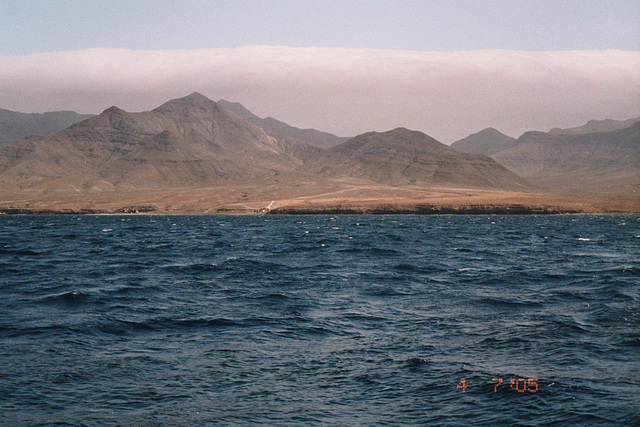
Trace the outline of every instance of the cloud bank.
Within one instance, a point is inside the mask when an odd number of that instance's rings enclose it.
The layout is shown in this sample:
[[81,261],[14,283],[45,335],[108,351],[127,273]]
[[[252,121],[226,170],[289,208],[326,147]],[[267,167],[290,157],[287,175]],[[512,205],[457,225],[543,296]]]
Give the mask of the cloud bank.
[[310,127],[349,137],[370,130],[384,131],[401,126],[421,131],[448,143],[490,126],[516,137],[528,130],[578,126],[591,119],[624,119],[640,116],[640,51],[597,51],[536,52],[493,50],[448,52],[429,52],[358,49],[249,46],[240,48],[147,51],[120,49],[102,49],[0,56],[0,108],[26,112],[69,110],[98,113],[114,104],[128,111],[150,110],[168,100],[197,91],[215,100],[237,101],[259,116],[271,116],[298,127]]

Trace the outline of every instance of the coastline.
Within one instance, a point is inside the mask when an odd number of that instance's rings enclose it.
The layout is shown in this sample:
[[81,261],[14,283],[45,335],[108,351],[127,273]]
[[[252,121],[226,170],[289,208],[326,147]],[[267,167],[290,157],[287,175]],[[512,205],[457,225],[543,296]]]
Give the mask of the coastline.
[[211,211],[191,210],[174,210],[168,211],[150,208],[144,209],[49,209],[17,208],[0,208],[0,215],[145,215],[266,215],[273,216],[296,215],[554,215],[577,214],[640,214],[640,212],[630,210],[578,209],[564,206],[530,206],[519,204],[506,204],[502,205],[434,205],[394,206],[385,205],[375,206],[343,206],[329,205],[308,207],[302,206],[286,206],[269,210],[259,209],[223,209]]
[[348,207],[334,206],[318,207],[310,209],[302,207],[289,207],[277,208],[266,213],[270,215],[315,215],[319,214],[342,215],[436,215],[473,215],[492,214],[503,215],[556,214],[568,214],[587,213],[576,209],[547,206],[529,206],[518,204],[507,204],[505,205],[460,205],[456,206],[438,205],[418,205],[411,207],[395,206],[361,207]]
[[59,191],[35,193],[21,192],[0,192],[0,214],[17,215],[117,215],[128,214],[147,215],[151,214],[166,215],[178,214],[193,215],[219,214],[238,215],[308,215],[321,214],[340,215],[361,214],[384,215],[403,214],[427,215],[448,214],[511,214],[516,215],[539,214],[599,214],[616,213],[640,214],[640,200],[630,196],[602,195],[581,196],[546,192],[530,192],[472,188],[371,186],[329,183],[334,186],[303,185],[297,186],[260,185],[235,187],[176,188],[104,192],[65,192]]

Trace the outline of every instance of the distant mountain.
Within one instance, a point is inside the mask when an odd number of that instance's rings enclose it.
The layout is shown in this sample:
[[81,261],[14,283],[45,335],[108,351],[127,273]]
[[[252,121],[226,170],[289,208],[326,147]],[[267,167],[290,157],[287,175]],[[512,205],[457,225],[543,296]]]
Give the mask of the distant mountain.
[[252,123],[262,128],[271,135],[277,137],[286,137],[299,140],[321,147],[333,147],[349,139],[350,138],[341,137],[328,133],[312,129],[301,129],[294,127],[270,117],[265,118],[261,118],[255,115],[248,110],[240,103],[221,100],[217,103]]
[[40,135],[44,135],[62,130],[74,124],[93,116],[91,115],[84,115],[69,111],[65,111],[49,112],[40,114],[32,113],[34,114],[23,113],[0,109],[0,144],[18,140],[31,136]]
[[451,144],[451,147],[457,150],[469,153],[475,153],[490,156],[511,146],[517,139],[508,136],[493,128],[488,128],[481,131]]
[[[605,193],[603,208],[616,210],[609,195],[619,195],[621,209],[636,212],[640,186],[640,123],[616,131],[571,135],[529,132],[514,141],[491,128],[472,136],[489,151],[502,144],[507,146],[491,156],[458,151],[420,132],[400,128],[385,132],[368,132],[330,148],[324,148],[261,127],[200,94],[194,93],[183,98],[171,100],[151,111],[130,113],[115,107],[59,131],[0,145],[0,204],[5,211],[15,209],[26,212],[64,209],[113,212],[143,209],[180,212],[265,211],[291,203],[313,208],[321,196],[331,203],[362,203],[369,206],[383,200],[409,205],[430,204],[434,193],[446,203],[450,194],[457,194],[459,204],[499,204],[518,193],[521,201],[542,200],[542,206],[553,206],[553,198],[530,198],[531,191],[540,192],[542,186],[599,197]],[[581,208],[566,196],[565,206]]]
[[77,189],[149,188],[190,186],[235,181],[294,169],[303,162],[290,154],[290,148],[258,127],[241,118],[198,93],[170,101],[152,111],[139,113],[129,113],[113,106],[99,115],[42,138],[32,138],[0,146],[0,182],[26,187],[33,186],[55,188],[71,187]]
[[363,178],[374,182],[398,185],[448,185],[468,187],[484,187],[521,190],[531,186],[528,182],[502,166],[487,156],[460,152],[420,132],[401,128],[381,133],[375,132],[365,133],[329,150],[317,164],[317,171],[325,175]]
[[585,125],[578,127],[566,129],[554,128],[548,133],[556,135],[563,135],[567,134],[569,135],[593,133],[608,132],[627,128],[640,121],[640,117],[621,121],[608,119],[606,120],[590,120]]
[[401,128],[383,133],[369,132],[327,150],[290,138],[272,134],[196,92],[186,97],[170,101],[151,111],[132,114],[113,106],[96,116],[44,137],[30,138],[0,146],[0,183],[5,186],[47,189],[71,188],[75,191],[96,190],[196,187],[212,185],[236,185],[240,182],[253,179],[257,183],[270,179],[299,181],[302,176],[306,182],[318,182],[328,179],[354,178],[384,185],[446,185],[518,189],[527,188],[527,182],[484,155],[461,153],[422,133]]
[[538,132],[528,132],[519,137],[512,147],[497,153],[492,156],[498,162],[516,173],[537,183],[571,192],[587,194],[594,193],[617,193],[631,195],[635,194],[640,202],[640,121],[631,126],[616,131],[581,134],[558,134]]

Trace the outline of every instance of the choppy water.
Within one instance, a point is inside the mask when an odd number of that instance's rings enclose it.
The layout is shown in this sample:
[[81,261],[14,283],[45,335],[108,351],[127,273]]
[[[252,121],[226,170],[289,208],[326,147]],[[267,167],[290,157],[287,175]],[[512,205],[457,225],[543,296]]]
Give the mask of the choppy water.
[[591,216],[0,216],[0,425],[237,425],[394,425],[417,424],[454,425],[640,425],[640,215]]

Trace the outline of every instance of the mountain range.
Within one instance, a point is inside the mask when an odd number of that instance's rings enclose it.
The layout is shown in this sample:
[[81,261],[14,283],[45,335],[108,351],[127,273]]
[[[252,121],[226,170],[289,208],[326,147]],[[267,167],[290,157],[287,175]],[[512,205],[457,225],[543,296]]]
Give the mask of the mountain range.
[[294,170],[302,161],[287,153],[283,141],[270,136],[261,128],[250,123],[201,95],[194,94],[185,98],[170,101],[151,111],[138,113],[129,113],[116,107],[109,108],[101,114],[44,137],[35,137],[0,146],[0,180],[6,187],[13,183],[25,188],[63,188],[67,186],[83,190],[99,190],[121,188],[161,188],[211,184],[251,178],[277,171]]
[[[590,211],[592,204],[543,191],[515,170],[518,156],[502,158],[511,171],[487,155],[462,152],[439,142],[423,133],[400,128],[385,132],[369,132],[347,140],[319,131],[298,129],[273,119],[260,119],[238,104],[225,101],[215,102],[197,92],[186,97],[172,100],[151,111],[131,113],[115,107],[46,136],[35,136],[0,145],[0,212],[106,212],[143,211],[171,212],[332,211],[407,211],[436,212],[445,210],[490,212],[503,210],[564,211]],[[629,162],[635,162],[631,143]],[[636,133],[626,135],[634,142]],[[562,139],[577,136],[555,135]],[[622,171],[617,179],[627,179]],[[626,138],[619,147],[628,145]]]
[[553,129],[549,132],[527,132],[518,138],[511,138],[494,129],[490,128],[453,143],[451,146],[462,151],[486,154],[515,173],[537,184],[567,193],[586,195],[612,195],[640,199],[640,118],[622,121],[608,120],[597,121],[593,120],[582,126],[569,129]]
[[549,131],[549,133],[558,135],[563,134],[578,134],[599,133],[619,130],[630,127],[636,123],[640,122],[640,117],[621,121],[609,119],[603,120],[591,120],[582,126],[566,129],[554,128]]
[[18,140],[35,135],[46,135],[50,133],[62,130],[74,124],[91,117],[93,115],[81,114],[69,111],[65,111],[49,112],[40,114],[36,113],[23,113],[0,109],[0,144]]
[[423,133],[402,128],[386,132],[370,132],[357,136],[342,144],[328,150],[323,158],[316,160],[313,170],[326,176],[356,177],[379,183],[394,185],[418,185],[422,186],[435,185],[458,186],[509,189],[523,189],[531,187],[530,183],[500,165],[487,156],[475,154],[463,153],[443,144]]
[[509,148],[493,154],[494,159],[511,170],[524,177],[539,184],[574,194],[617,194],[640,198],[640,121],[629,127],[614,131],[579,134],[560,134],[536,132],[526,132]]

